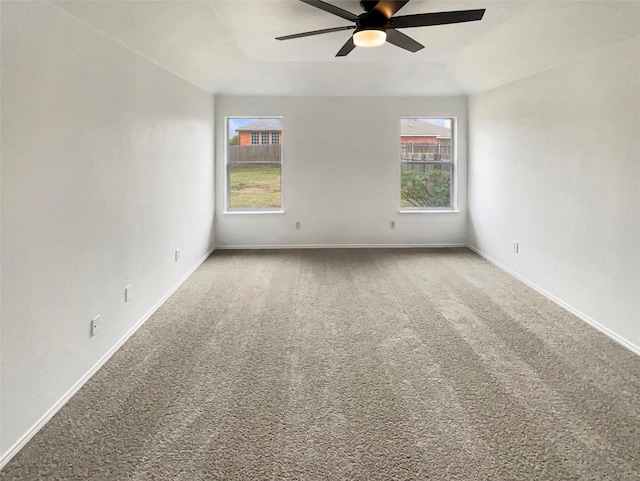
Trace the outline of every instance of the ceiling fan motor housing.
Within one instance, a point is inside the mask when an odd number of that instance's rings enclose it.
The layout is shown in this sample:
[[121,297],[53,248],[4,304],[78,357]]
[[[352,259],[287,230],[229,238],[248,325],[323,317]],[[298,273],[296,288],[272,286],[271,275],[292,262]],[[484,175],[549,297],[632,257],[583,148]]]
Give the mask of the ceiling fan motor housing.
[[387,18],[381,13],[376,10],[364,13],[359,15],[357,21],[356,20],[357,29],[376,29],[385,30],[385,26],[389,19]]

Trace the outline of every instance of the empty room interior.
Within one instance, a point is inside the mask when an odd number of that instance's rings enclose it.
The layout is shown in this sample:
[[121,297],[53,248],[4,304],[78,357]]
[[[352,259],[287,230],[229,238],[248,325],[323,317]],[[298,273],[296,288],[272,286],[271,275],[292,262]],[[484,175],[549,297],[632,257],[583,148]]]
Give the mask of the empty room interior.
[[640,480],[640,1],[356,0],[47,1],[0,1],[1,258],[0,471],[1,480],[600,480]]

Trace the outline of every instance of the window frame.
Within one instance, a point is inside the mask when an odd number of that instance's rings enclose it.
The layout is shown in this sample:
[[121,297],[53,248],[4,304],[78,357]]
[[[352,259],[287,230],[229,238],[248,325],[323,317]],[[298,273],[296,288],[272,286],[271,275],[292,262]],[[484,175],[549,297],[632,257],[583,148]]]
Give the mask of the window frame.
[[[398,167],[399,168],[398,183],[398,198],[400,206],[399,211],[400,214],[423,214],[446,213],[458,213],[457,191],[458,183],[458,118],[455,116],[411,115],[404,115],[400,117],[399,127],[400,133],[399,137],[400,151]],[[451,140],[450,144],[451,152],[451,162],[444,162],[432,160],[416,161],[416,164],[425,165],[449,165],[451,169],[450,192],[450,206],[430,207],[425,206],[417,207],[406,207],[402,206],[402,165],[403,165],[401,153],[402,145],[402,132],[401,128],[403,120],[451,120]]]
[[[284,203],[285,198],[284,193],[284,145],[280,144],[281,153],[280,158],[280,207],[258,207],[236,208],[230,207],[230,176],[229,153],[229,123],[231,119],[279,119],[281,123],[281,134],[284,130],[284,120],[283,116],[273,115],[256,115],[252,116],[242,115],[230,115],[224,117],[224,207],[223,214],[243,215],[250,214],[285,214]],[[260,133],[257,132],[260,140],[261,140]],[[253,143],[249,145],[257,145]]]

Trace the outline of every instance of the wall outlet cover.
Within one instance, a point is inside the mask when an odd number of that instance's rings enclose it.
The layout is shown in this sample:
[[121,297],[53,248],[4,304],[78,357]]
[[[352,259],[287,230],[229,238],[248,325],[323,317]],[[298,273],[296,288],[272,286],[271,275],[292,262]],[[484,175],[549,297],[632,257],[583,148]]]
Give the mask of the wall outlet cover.
[[95,336],[99,331],[100,325],[100,315],[95,316],[91,321],[90,328],[91,326],[91,331],[90,333],[91,337]]

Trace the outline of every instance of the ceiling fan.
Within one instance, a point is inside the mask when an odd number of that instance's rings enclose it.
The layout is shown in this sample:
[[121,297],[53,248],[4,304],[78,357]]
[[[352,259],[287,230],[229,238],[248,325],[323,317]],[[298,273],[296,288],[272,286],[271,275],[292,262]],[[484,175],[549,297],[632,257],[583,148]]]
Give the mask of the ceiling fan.
[[372,47],[381,45],[387,42],[411,52],[416,52],[425,46],[396,29],[401,28],[406,28],[450,24],[482,20],[485,9],[428,13],[400,16],[394,16],[409,0],[394,1],[386,0],[374,1],[363,0],[359,2],[365,13],[358,15],[320,0],[300,0],[300,1],[353,22],[355,24],[306,32],[275,38],[279,40],[286,40],[346,30],[356,29],[353,34],[337,53],[335,57],[342,57],[347,55],[356,47]]

